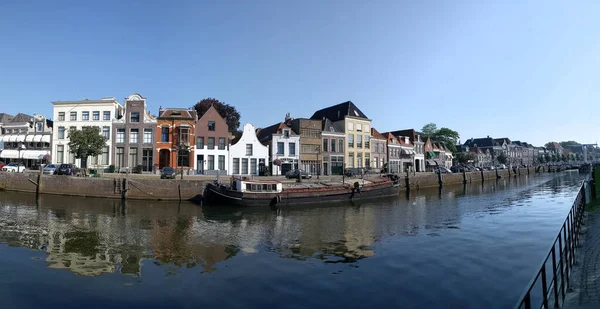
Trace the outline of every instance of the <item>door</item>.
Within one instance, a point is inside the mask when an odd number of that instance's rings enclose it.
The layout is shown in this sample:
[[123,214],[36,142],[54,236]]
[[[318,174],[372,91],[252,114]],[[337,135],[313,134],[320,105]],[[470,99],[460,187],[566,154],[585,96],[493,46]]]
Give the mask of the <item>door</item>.
[[197,173],[199,174],[203,174],[204,172],[204,155],[197,155]]
[[159,169],[161,169],[164,167],[169,166],[170,162],[170,151],[166,149],[161,149],[159,152]]
[[323,165],[323,175],[329,175],[329,170],[328,168],[329,166],[327,162],[324,162]]
[[292,164],[290,163],[283,163],[281,166],[281,175],[286,175],[286,173],[292,169]]

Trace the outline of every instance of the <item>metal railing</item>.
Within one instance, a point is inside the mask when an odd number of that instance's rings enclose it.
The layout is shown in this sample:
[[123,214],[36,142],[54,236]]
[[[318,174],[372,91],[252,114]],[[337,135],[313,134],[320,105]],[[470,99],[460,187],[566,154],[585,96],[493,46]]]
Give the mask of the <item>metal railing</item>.
[[531,309],[534,305],[539,308],[561,307],[572,280],[572,271],[575,260],[576,248],[580,243],[580,233],[586,201],[585,182],[581,187],[577,195],[573,205],[550,249],[533,279],[529,283],[526,290],[520,298],[515,308]]

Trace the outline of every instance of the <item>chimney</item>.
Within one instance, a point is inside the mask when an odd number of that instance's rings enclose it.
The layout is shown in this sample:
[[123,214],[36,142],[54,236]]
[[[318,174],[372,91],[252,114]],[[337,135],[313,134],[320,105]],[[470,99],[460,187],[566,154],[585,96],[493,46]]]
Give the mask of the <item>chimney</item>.
[[163,110],[162,106],[163,105],[159,106],[159,116],[158,114],[159,118],[163,112]]
[[290,113],[286,113],[284,122],[287,123],[290,119],[291,121]]
[[489,134],[488,136],[487,134],[487,138],[490,138]]

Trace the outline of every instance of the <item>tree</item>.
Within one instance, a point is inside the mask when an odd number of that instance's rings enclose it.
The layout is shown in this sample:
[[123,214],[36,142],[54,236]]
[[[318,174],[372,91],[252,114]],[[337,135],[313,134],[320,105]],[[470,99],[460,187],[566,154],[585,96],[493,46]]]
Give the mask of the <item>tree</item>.
[[502,152],[499,156],[496,157],[498,158],[496,158],[500,164],[506,164],[507,160],[507,159],[506,155]]
[[461,152],[456,154],[456,159],[458,163],[464,164],[468,163],[470,161],[475,161],[476,157],[476,155],[475,154],[470,152],[468,153]]
[[217,111],[225,120],[228,126],[229,132],[235,132],[239,129],[240,125],[240,114],[235,107],[220,101],[214,98],[205,98],[195,104],[193,107],[197,112],[199,118],[203,116],[210,107],[210,106],[214,106]]
[[541,154],[538,158],[538,162],[541,163],[545,163],[546,161],[545,162],[545,157],[542,155]]
[[87,168],[87,158],[90,156],[97,156],[102,154],[102,150],[105,146],[108,138],[102,135],[99,127],[95,126],[85,126],[81,130],[71,129],[68,135],[69,140],[68,144],[69,148],[69,152],[74,154],[76,158],[81,159],[81,168]]
[[564,161],[562,162],[566,162],[568,161],[568,157],[564,154],[563,154],[560,156],[560,160]]
[[580,153],[576,153],[576,160],[578,161],[582,161],[583,159],[583,155]]
[[[456,146],[457,143],[459,138],[459,133],[455,131],[445,127],[440,128],[440,129],[435,131],[431,137],[432,139],[442,143],[451,151],[454,153],[457,151]],[[431,124],[434,126],[435,128],[435,124]]]
[[432,137],[434,133],[435,133],[438,131],[437,126],[435,123],[429,123],[425,125],[424,125],[421,131],[422,134],[427,137]]
[[560,145],[564,148],[564,147],[577,146],[581,145],[581,144],[575,141],[563,141],[559,143],[561,144]]
[[552,161],[552,157],[549,153],[545,153],[544,156],[544,161],[546,162],[550,162]]
[[553,143],[555,142],[549,142],[544,145],[546,148],[552,148],[553,147]]

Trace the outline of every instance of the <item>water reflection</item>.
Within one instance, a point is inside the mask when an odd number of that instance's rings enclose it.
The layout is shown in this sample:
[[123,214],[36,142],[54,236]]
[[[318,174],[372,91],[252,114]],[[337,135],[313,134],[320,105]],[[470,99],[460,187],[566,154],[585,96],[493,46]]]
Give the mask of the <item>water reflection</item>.
[[[290,262],[300,265],[320,265],[333,268],[311,276],[310,281],[317,279],[327,283],[329,274],[338,274],[345,266],[367,268],[368,272],[360,274],[375,284],[405,285],[430,289],[441,299],[439,303],[427,303],[432,306],[444,304],[444,299],[453,299],[458,291],[467,289],[485,299],[473,299],[476,304],[489,307],[488,299],[517,298],[532,272],[510,276],[510,270],[537,265],[539,258],[535,256],[508,263],[504,254],[524,251],[535,245],[545,250],[544,237],[554,238],[554,223],[563,220],[581,177],[576,174],[568,173],[556,178],[521,176],[455,186],[446,186],[440,191],[436,188],[419,190],[390,199],[342,205],[323,205],[294,207],[272,211],[268,209],[226,209],[197,206],[193,204],[141,201],[127,201],[51,196],[43,195],[37,202],[34,196],[21,193],[0,192],[0,243],[44,251],[46,265],[52,269],[65,269],[83,277],[112,273],[142,278],[152,266],[161,269],[165,277],[182,275],[190,269],[219,276],[221,268],[231,265],[259,267],[254,257],[270,261],[269,267],[254,275],[256,282],[288,267]],[[549,220],[548,226],[527,232],[528,238],[515,238],[513,232],[525,229],[535,220]],[[445,272],[451,272],[456,285],[434,288]],[[490,277],[500,276],[506,281],[479,282],[483,265]],[[295,268],[297,278],[302,278],[305,268]],[[562,207],[548,208],[548,201],[553,201]],[[405,291],[406,298],[418,292]],[[404,307],[418,307],[417,302]],[[549,218],[537,214],[541,210]],[[533,205],[539,201],[544,208]],[[346,282],[348,288],[355,286]]]

